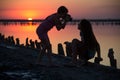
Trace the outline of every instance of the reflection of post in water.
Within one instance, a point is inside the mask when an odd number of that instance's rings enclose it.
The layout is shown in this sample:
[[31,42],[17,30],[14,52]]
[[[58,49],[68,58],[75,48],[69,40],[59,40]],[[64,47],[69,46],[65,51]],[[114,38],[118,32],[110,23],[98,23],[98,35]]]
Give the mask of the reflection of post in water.
[[114,53],[113,48],[110,48],[108,52],[108,56],[110,60],[110,64],[112,68],[113,67],[117,68],[117,65],[116,67],[117,63],[116,59],[114,59]]

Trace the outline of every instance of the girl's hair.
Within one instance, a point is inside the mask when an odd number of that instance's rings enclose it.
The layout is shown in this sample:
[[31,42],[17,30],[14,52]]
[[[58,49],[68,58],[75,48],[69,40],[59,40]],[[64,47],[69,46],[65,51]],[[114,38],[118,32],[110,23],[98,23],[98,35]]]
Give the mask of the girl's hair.
[[62,13],[68,13],[68,9],[64,6],[60,6],[57,11],[57,13],[61,14]]
[[90,47],[89,48],[91,47],[92,48],[96,46],[96,43],[98,43],[93,32],[91,24],[88,20],[84,19],[83,20],[82,19],[80,23],[81,29],[80,29],[82,32],[84,37],[85,43],[86,44]]
[[90,33],[93,32],[92,29],[92,27],[89,21],[85,19],[83,19],[83,21],[82,19],[80,23],[82,32],[88,32],[89,30]]

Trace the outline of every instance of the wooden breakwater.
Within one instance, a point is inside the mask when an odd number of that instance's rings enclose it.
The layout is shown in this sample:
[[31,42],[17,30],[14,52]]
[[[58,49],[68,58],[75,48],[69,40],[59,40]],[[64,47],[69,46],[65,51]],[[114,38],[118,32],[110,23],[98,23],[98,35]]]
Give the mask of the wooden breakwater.
[[[32,41],[34,40],[30,39],[27,37],[25,41],[25,44],[21,44],[20,41],[20,39],[18,38],[14,38],[14,36],[12,36],[4,37],[6,36],[0,33],[0,46],[14,46],[26,48],[37,50],[41,51],[42,49],[41,42],[36,41],[38,40]],[[67,51],[64,51],[62,43],[58,43],[58,55],[69,57],[73,58],[72,57],[72,53],[71,42],[66,41],[65,43],[64,41],[65,46],[65,50]],[[114,57],[114,53],[113,48],[110,48],[108,51],[108,57],[110,61],[110,66],[116,68],[117,68],[117,61]],[[94,62],[95,63],[100,64],[101,60],[98,59],[100,58],[95,57]],[[65,54],[66,52],[66,56]]]

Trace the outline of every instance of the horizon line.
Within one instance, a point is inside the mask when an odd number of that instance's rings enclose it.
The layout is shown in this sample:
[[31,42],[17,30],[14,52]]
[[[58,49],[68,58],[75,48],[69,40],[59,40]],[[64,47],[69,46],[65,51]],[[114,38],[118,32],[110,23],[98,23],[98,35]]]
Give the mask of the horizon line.
[[[40,22],[44,20],[45,19],[34,19],[30,20],[26,19],[0,19],[0,22],[29,22],[27,21],[36,22]],[[107,22],[111,21],[109,22],[113,21],[117,21],[120,22],[120,19],[116,19],[112,18],[114,19],[107,18],[105,19],[87,19],[87,20],[95,22],[93,21],[97,22],[95,21],[103,21],[101,22],[106,21],[104,22],[108,21]],[[71,21],[68,22],[78,22],[83,19],[74,19]]]

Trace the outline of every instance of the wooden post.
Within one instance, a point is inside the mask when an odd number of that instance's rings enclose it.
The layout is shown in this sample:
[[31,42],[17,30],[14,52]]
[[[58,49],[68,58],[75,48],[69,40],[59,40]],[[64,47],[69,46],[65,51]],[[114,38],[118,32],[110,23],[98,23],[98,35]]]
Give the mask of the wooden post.
[[66,41],[66,42],[63,43],[66,45],[66,53],[68,57],[72,57],[72,52],[71,43]]
[[41,43],[36,40],[35,39],[35,43],[36,49],[40,49],[41,51]]
[[28,47],[29,47],[28,38],[26,38],[26,42],[25,46]]
[[30,40],[30,46],[31,48],[35,48],[35,47],[34,40],[33,42],[31,38]]
[[0,33],[0,43],[5,43],[5,36]]
[[62,44],[60,42],[58,45],[58,54],[61,55],[65,56]]
[[112,68],[113,67],[117,68],[117,61],[118,60],[114,59],[114,53],[113,48],[110,48],[108,52],[108,56],[110,60],[110,64]]
[[20,45],[20,41],[19,38],[16,38],[16,45]]
[[14,36],[11,36],[11,44],[14,45],[15,45]]

